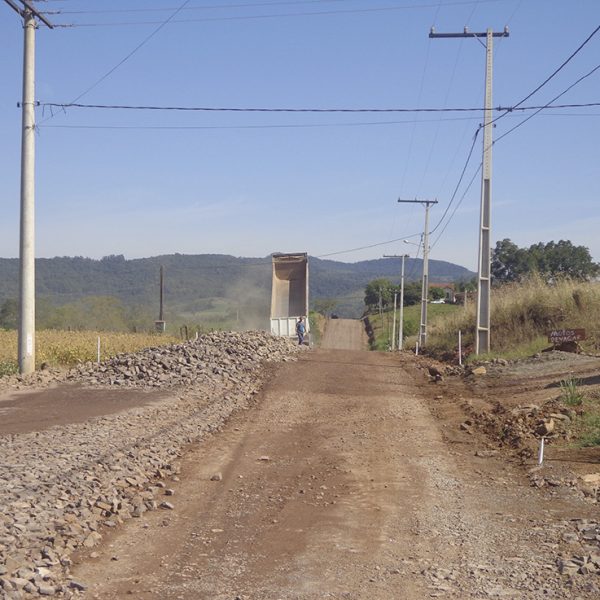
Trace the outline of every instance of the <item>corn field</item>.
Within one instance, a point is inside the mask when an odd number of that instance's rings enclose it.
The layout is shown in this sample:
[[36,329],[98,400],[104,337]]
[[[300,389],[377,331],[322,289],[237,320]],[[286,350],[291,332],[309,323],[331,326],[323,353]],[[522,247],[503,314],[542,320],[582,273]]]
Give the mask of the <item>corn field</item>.
[[[81,362],[97,361],[97,351],[98,337],[100,337],[101,361],[120,353],[134,352],[148,347],[161,346],[182,341],[172,336],[142,333],[133,333],[77,331],[43,330],[36,332],[36,366],[46,363],[51,366],[73,366]],[[17,332],[13,330],[0,330],[0,375],[16,370],[17,362]]]

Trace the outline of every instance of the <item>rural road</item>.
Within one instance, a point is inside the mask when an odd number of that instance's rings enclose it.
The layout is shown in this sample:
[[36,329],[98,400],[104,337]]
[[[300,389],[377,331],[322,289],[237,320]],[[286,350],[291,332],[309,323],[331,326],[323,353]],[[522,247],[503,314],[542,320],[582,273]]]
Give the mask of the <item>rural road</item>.
[[[298,362],[276,365],[255,407],[232,417],[222,431],[191,447],[184,458],[179,479],[171,484],[174,509],[147,513],[107,536],[96,552],[78,555],[72,575],[89,586],[84,598],[105,599],[255,600],[336,598],[374,600],[440,598],[574,598],[556,570],[554,551],[563,517],[572,507],[533,491],[519,473],[495,458],[476,458],[466,434],[447,435],[428,407],[434,392],[407,358],[366,351],[361,323],[335,319],[324,337],[322,348],[304,353]],[[580,591],[578,598],[594,598],[593,592]]]

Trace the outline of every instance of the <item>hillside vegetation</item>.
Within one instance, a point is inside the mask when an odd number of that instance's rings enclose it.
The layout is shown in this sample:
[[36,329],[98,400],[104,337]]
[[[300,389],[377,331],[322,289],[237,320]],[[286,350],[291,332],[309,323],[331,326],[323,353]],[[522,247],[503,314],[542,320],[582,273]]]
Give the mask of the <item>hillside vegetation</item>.
[[[160,266],[165,268],[164,317],[170,332],[177,333],[181,324],[193,327],[231,329],[265,328],[269,320],[272,269],[270,256],[261,258],[243,258],[226,255],[174,255],[128,260],[121,255],[107,256],[100,260],[78,257],[60,257],[36,260],[36,288],[39,328],[139,330],[150,329],[158,315]],[[311,306],[319,299],[335,300],[335,313],[347,317],[359,317],[363,310],[364,286],[374,277],[389,277],[399,281],[399,260],[385,259],[347,263],[309,257]],[[0,259],[0,328],[15,328],[15,307],[18,294],[18,259]],[[441,282],[470,278],[473,274],[465,268],[443,261],[430,261],[431,278]],[[422,259],[406,259],[407,281],[421,273]],[[3,320],[2,308],[7,301],[15,304],[6,306]]]

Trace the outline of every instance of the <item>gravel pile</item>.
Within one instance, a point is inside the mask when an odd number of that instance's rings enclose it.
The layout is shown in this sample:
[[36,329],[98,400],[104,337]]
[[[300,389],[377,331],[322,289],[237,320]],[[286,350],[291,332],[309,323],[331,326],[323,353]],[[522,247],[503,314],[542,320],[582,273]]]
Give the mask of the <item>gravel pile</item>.
[[119,355],[99,365],[88,363],[77,368],[68,375],[67,380],[75,379],[91,385],[101,385],[150,388],[154,387],[169,388],[214,380],[216,377],[236,381],[240,375],[256,368],[265,359],[280,360],[298,347],[286,338],[276,338],[261,332],[214,332],[209,334],[200,336],[197,340],[161,348],[150,348],[137,353]]
[[[93,547],[101,541],[104,532],[131,518],[139,517],[149,510],[172,510],[177,504],[169,495],[168,481],[177,480],[178,459],[184,446],[217,429],[234,410],[247,408],[263,382],[263,361],[291,360],[298,347],[288,340],[256,332],[246,333],[213,333],[192,342],[120,356],[100,365],[85,365],[61,376],[70,382],[106,386],[164,387],[173,391],[168,398],[150,405],[88,421],[26,434],[3,436],[0,442],[0,598],[13,600],[40,596],[71,597],[79,595],[86,586],[69,578],[70,555],[77,549]],[[57,373],[47,377],[49,381],[61,380]]]

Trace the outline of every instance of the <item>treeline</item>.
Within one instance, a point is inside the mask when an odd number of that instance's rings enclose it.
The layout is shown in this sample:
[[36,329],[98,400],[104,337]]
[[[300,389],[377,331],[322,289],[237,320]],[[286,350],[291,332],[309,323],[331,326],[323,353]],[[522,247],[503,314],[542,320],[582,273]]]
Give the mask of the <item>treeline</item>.
[[491,271],[493,284],[500,285],[505,283],[521,281],[535,274],[548,283],[563,278],[568,278],[581,281],[587,281],[598,275],[600,271],[600,266],[592,260],[588,248],[574,245],[569,241],[561,240],[557,242],[552,241],[547,243],[540,242],[532,245],[527,248],[520,248],[509,239],[505,239],[497,242],[492,257]]
[[[36,329],[78,330],[143,332],[152,330],[155,317],[148,308],[140,306],[128,306],[117,298],[109,296],[90,296],[76,301],[58,306],[53,305],[47,300],[41,299],[36,302]],[[18,303],[16,299],[8,299],[0,304],[0,329],[16,329],[18,325]]]

